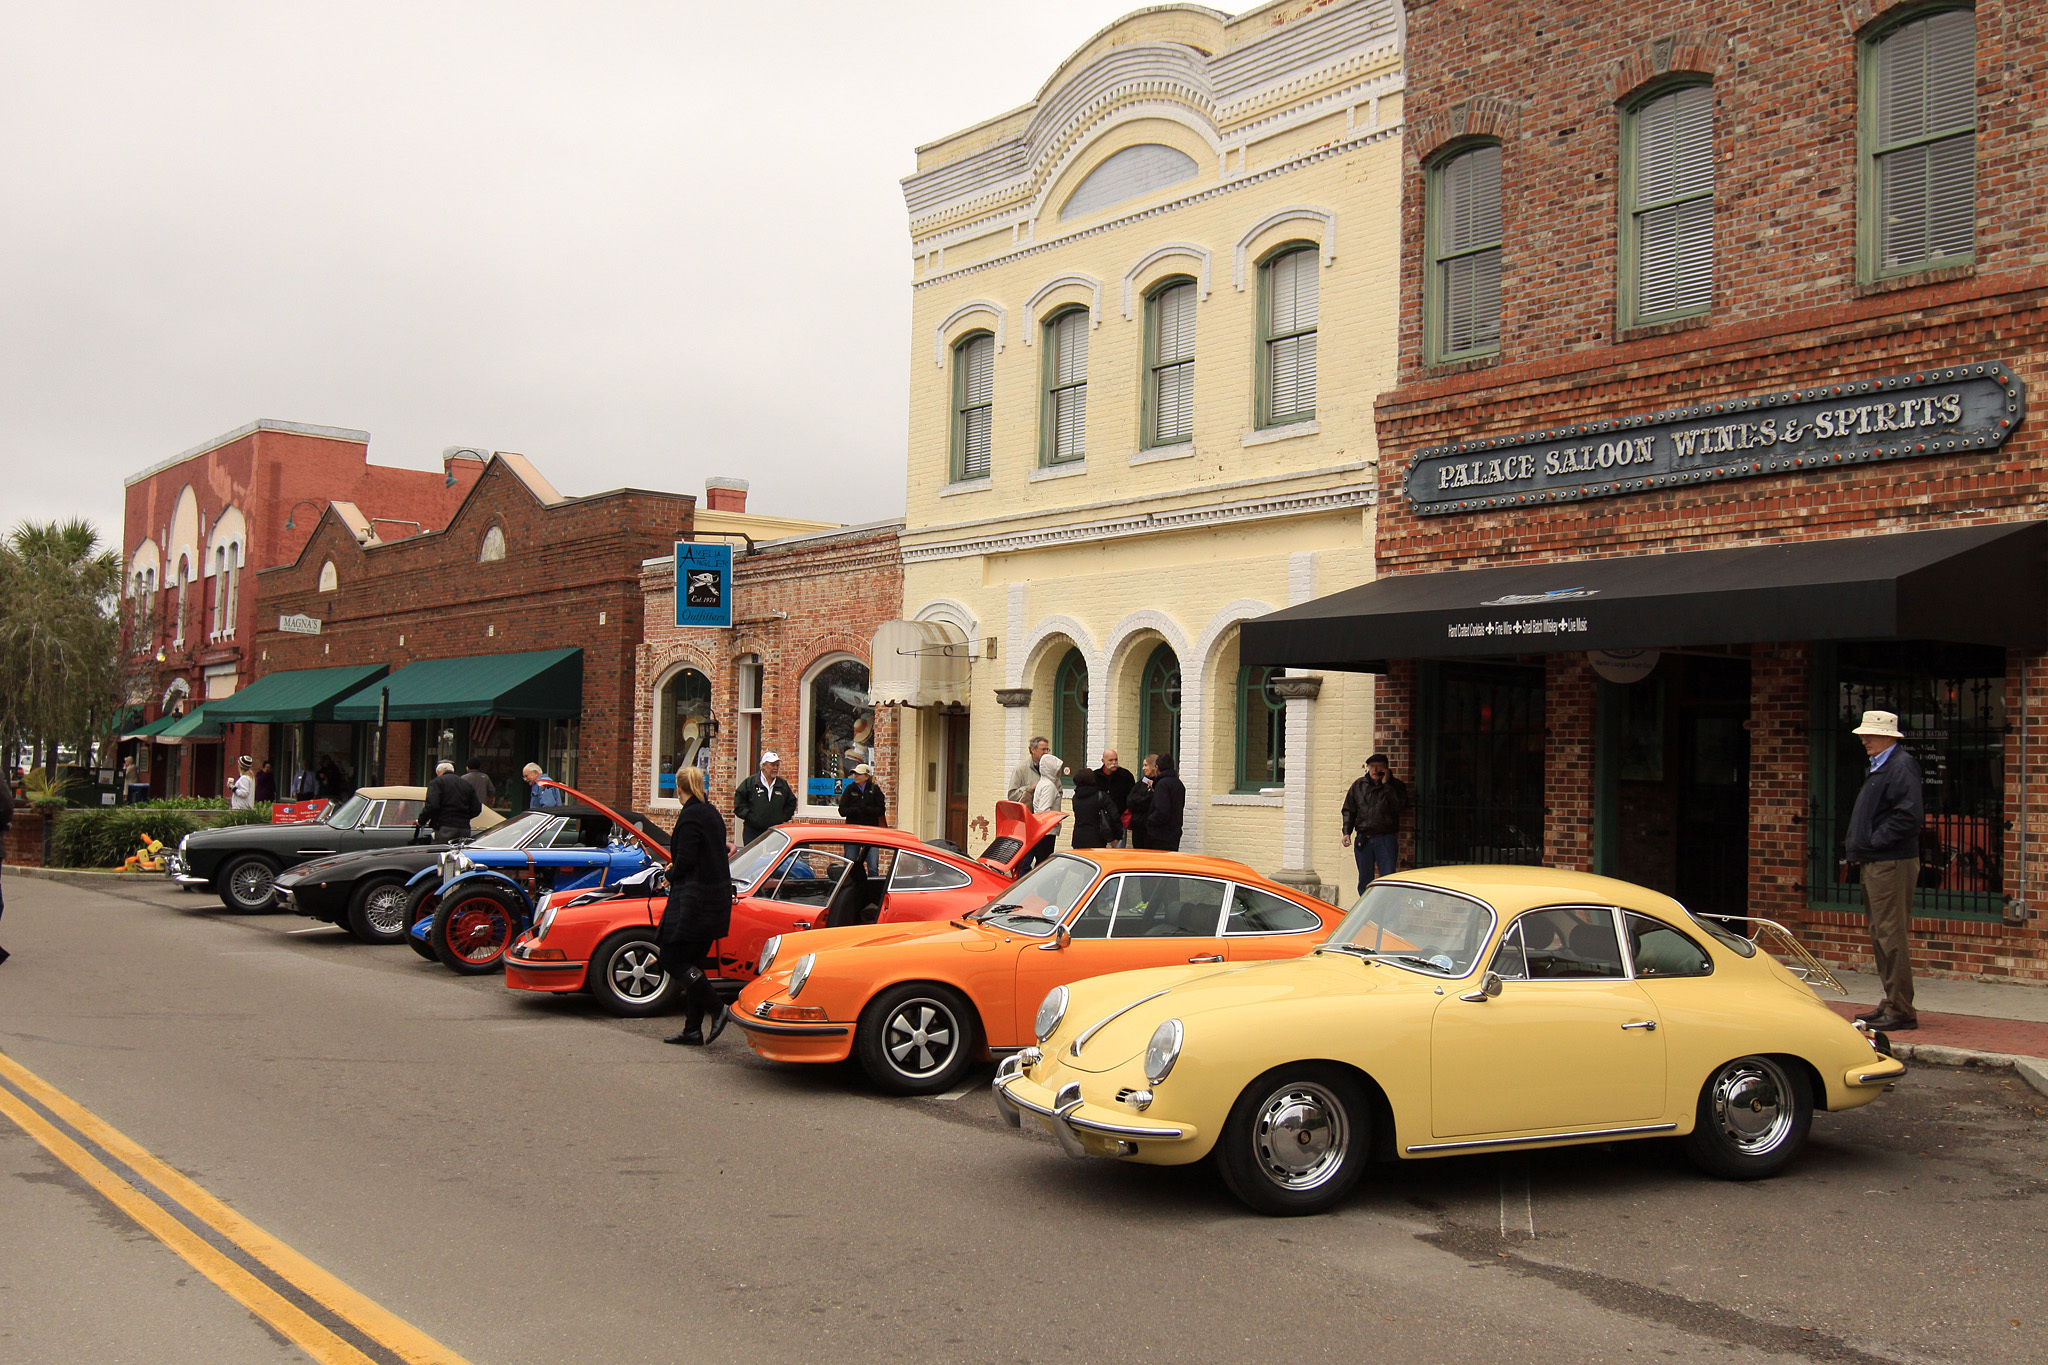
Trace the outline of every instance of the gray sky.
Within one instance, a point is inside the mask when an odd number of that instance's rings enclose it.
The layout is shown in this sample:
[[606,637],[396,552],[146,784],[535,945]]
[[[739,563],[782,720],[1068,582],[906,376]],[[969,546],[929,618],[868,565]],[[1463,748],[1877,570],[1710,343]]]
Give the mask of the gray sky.
[[913,146],[1029,100],[1059,61],[1131,5],[1127,0],[1035,0],[1030,6],[795,1],[774,6],[585,0],[581,3],[97,3],[91,0],[0,1],[0,497],[0,523],[85,514],[117,539],[123,477],[260,416],[367,430],[374,463],[428,468],[454,443],[524,452],[568,494],[628,484],[700,493],[706,474],[751,478],[753,510],[849,521],[889,517],[903,508],[909,257],[899,178],[914,168]]

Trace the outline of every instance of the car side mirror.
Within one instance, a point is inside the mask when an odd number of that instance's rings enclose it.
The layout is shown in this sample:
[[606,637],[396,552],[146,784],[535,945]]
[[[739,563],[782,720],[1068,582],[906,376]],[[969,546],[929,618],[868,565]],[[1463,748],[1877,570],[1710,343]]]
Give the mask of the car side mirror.
[[1049,942],[1038,945],[1038,951],[1060,951],[1066,948],[1072,936],[1063,924],[1057,928],[1053,939]]
[[1459,999],[1466,1002],[1483,1003],[1500,995],[1503,989],[1503,980],[1496,971],[1488,970],[1485,974],[1480,985],[1476,990],[1460,995]]

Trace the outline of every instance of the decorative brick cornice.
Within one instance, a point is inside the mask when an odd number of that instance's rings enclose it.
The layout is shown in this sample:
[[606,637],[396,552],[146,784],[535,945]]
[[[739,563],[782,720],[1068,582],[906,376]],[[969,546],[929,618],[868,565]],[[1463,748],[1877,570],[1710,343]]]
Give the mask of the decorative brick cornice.
[[1678,30],[1650,40],[1627,57],[1613,63],[1613,97],[1619,103],[1650,82],[1673,73],[1696,73],[1718,78],[1729,49],[1729,42],[1706,30]]
[[1411,168],[1418,167],[1442,148],[1460,139],[1482,137],[1493,138],[1505,143],[1517,135],[1523,104],[1497,96],[1475,96],[1408,122],[1405,149]]
[[1925,0],[1841,0],[1841,9],[1845,25],[1852,35],[1860,33],[1897,11],[1922,4]]

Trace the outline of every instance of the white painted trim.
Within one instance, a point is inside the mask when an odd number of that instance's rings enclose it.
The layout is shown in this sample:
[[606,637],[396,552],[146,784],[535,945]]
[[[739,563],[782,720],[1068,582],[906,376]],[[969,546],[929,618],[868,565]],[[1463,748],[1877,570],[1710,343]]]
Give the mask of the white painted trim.
[[1320,433],[1319,421],[1311,420],[1278,427],[1266,428],[1243,433],[1241,437],[1241,447],[1248,448]]
[[1195,455],[1196,449],[1192,440],[1169,446],[1155,447],[1132,452],[1127,458],[1127,463],[1132,466],[1189,458]]
[[979,631],[979,621],[970,608],[956,599],[938,598],[929,601],[912,614],[911,620],[939,622],[953,625],[961,631],[972,646],[978,643]]
[[943,368],[947,349],[947,334],[962,320],[977,313],[988,313],[995,318],[994,336],[996,353],[1000,354],[1004,348],[1007,313],[999,304],[986,300],[974,300],[960,305],[934,328],[934,365]]
[[1056,464],[1038,467],[1029,474],[1028,481],[1033,483],[1082,475],[1087,472],[1087,462],[1085,458],[1079,460],[1070,460]]
[[1152,266],[1165,259],[1183,257],[1197,260],[1199,267],[1197,279],[1198,301],[1206,301],[1210,295],[1212,253],[1206,248],[1194,243],[1174,242],[1158,247],[1141,258],[1124,275],[1122,281],[1122,311],[1126,321],[1134,318],[1134,289],[1137,279]]
[[1337,233],[1337,217],[1334,212],[1307,205],[1297,205],[1281,209],[1258,222],[1237,240],[1233,253],[1233,274],[1235,287],[1241,291],[1246,287],[1247,253],[1252,242],[1265,232],[1288,222],[1317,222],[1322,228],[1320,243],[1322,265],[1327,268],[1335,260]]
[[[661,733],[659,709],[659,699],[667,684],[683,670],[694,671],[711,683],[711,674],[692,657],[685,655],[672,660],[656,677],[650,689],[643,694],[642,701],[646,708],[646,750],[642,757],[650,783],[650,805],[660,805],[680,809],[680,802],[676,800],[663,801],[658,795]],[[716,693],[714,683],[712,694],[715,701]]]
[[942,486],[937,493],[940,498],[991,490],[992,486],[992,478],[987,476],[978,479],[962,480]]
[[[1114,87],[1100,95],[1053,136],[1035,139],[1041,148],[1065,147],[1049,164],[1041,153],[1030,174],[1039,178],[1029,202],[1028,216],[1035,223],[1049,211],[1049,197],[1078,159],[1109,138],[1116,129],[1130,123],[1158,119],[1177,124],[1200,139],[1214,156],[1222,153],[1223,141],[1211,113],[1189,100],[1172,98],[1172,92],[1148,82],[1153,90],[1168,96],[1134,100],[1118,105],[1125,92]],[[1198,169],[1196,179],[1201,178],[1201,159],[1195,158]]]
[[[1376,468],[1375,460],[1354,460],[1331,465],[1202,485],[1201,492],[1214,495],[1245,490],[1268,490],[1281,483],[1298,486],[1314,480],[1362,473]],[[1045,512],[1026,509],[965,521],[922,525],[915,532],[905,531],[906,540],[1001,526],[1027,520],[1036,521],[1046,516]],[[1061,508],[1061,514],[1070,517],[1088,513],[1109,513],[1111,509],[1149,507],[1157,503],[1163,495],[1156,492],[1100,499]]]
[[1100,280],[1090,275],[1074,272],[1056,277],[1044,284],[1023,303],[1023,329],[1025,346],[1033,345],[1034,322],[1039,305],[1048,297],[1060,289],[1072,286],[1079,286],[1090,290],[1089,316],[1091,329],[1099,326],[1100,320],[1102,285]]
[[800,675],[798,685],[799,744],[796,753],[796,781],[793,785],[799,803],[798,818],[840,817],[836,805],[815,805],[809,802],[807,787],[810,776],[807,765],[814,755],[811,711],[809,703],[811,686],[819,673],[836,662],[850,660],[869,668],[872,683],[872,670],[870,661],[848,651],[840,650],[827,653],[814,660]]

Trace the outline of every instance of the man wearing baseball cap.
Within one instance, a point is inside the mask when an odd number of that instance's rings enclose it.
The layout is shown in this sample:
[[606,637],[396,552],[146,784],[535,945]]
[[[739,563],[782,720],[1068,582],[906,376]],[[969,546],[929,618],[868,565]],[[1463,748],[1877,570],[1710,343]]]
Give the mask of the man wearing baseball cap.
[[734,811],[742,826],[742,844],[750,843],[762,833],[794,818],[798,803],[792,788],[780,775],[780,755],[771,750],[762,752],[759,772],[748,774],[735,788]]
[[1869,758],[1869,771],[1849,816],[1847,859],[1859,865],[1878,975],[1882,981],[1885,997],[1876,1008],[1858,1017],[1879,1032],[1917,1028],[1908,936],[1910,915],[1919,867],[1919,839],[1923,818],[1922,771],[1911,753],[1904,749],[1896,714],[1868,710],[1855,730]]

